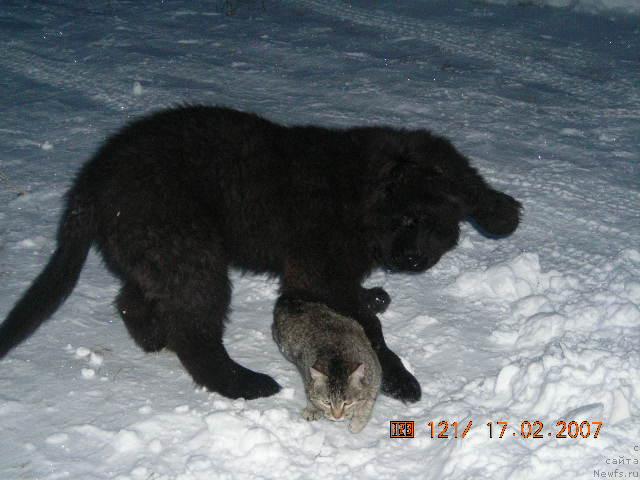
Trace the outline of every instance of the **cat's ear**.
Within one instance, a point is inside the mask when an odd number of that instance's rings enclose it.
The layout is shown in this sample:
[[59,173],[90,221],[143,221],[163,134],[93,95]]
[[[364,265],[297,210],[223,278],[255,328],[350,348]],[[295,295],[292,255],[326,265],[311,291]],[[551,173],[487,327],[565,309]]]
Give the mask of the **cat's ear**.
[[325,372],[324,374],[321,367],[317,362],[314,366],[310,367],[310,371],[311,377],[314,381],[319,381],[325,379],[326,379],[327,376]]
[[365,369],[365,365],[364,363],[360,363],[358,364],[354,364],[354,368],[351,373],[349,377],[350,382],[357,383],[358,383],[364,380]]

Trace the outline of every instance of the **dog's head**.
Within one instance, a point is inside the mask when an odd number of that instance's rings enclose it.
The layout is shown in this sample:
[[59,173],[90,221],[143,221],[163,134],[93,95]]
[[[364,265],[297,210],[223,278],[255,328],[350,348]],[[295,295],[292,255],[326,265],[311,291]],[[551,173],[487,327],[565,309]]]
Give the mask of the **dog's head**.
[[434,136],[426,131],[401,131],[382,129],[371,129],[369,157],[369,180],[370,190],[367,199],[368,223],[371,227],[373,247],[378,263],[387,268],[400,271],[421,272],[435,265],[445,252],[453,248],[458,242],[461,221],[469,220],[486,236],[499,237],[511,234],[518,226],[521,204],[510,196],[490,188],[465,157],[446,139]]

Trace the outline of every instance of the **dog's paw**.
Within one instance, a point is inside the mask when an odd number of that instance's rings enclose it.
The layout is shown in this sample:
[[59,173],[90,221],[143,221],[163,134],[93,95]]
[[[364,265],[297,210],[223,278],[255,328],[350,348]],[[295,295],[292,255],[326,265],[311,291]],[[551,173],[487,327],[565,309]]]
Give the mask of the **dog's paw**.
[[380,313],[384,313],[387,309],[391,301],[389,294],[381,287],[376,287],[368,289],[362,289],[361,294],[361,303],[371,312],[376,314]]
[[422,391],[419,383],[415,377],[402,367],[390,369],[384,372],[381,389],[384,394],[391,397],[402,401],[406,403],[414,403],[420,400]]
[[241,388],[232,394],[221,392],[224,395],[233,398],[237,398],[242,397],[248,400],[271,396],[277,393],[281,390],[281,386],[271,377],[265,374],[249,371],[244,375],[244,379],[240,381]]
[[514,232],[519,225],[522,207],[522,204],[509,195],[495,190],[488,190],[481,198],[480,202],[472,216],[477,225],[484,234],[489,236],[500,237],[508,236]]

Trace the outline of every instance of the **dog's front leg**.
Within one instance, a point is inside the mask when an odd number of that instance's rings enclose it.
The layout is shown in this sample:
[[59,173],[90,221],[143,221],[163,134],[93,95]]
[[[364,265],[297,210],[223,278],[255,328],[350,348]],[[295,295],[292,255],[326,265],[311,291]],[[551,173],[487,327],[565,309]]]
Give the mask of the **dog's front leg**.
[[383,393],[389,396],[405,402],[417,402],[421,397],[421,387],[418,381],[411,373],[406,370],[399,357],[387,346],[383,336],[382,327],[379,319],[369,308],[361,308],[359,315],[356,319],[362,326],[374,349],[378,356],[382,369],[383,375],[381,389]]

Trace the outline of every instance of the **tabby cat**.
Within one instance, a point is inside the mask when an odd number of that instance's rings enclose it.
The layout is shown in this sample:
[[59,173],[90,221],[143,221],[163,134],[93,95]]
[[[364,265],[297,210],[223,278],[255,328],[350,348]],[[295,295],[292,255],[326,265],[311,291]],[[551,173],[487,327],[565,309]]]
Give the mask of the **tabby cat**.
[[381,368],[377,357],[361,326],[353,319],[340,315],[323,304],[281,298],[276,304],[272,329],[274,339],[285,357],[297,366],[302,375],[308,403],[302,414],[304,418],[310,421],[325,417],[334,421],[350,420],[349,430],[356,434],[365,427],[370,418],[381,383]]

